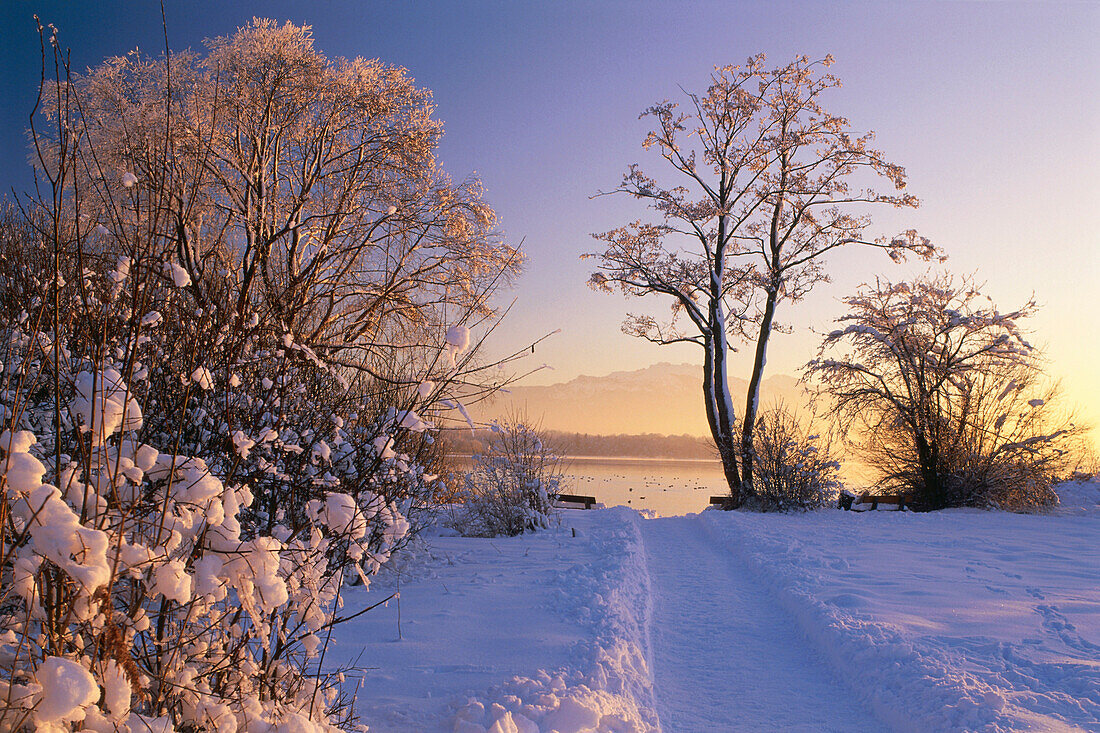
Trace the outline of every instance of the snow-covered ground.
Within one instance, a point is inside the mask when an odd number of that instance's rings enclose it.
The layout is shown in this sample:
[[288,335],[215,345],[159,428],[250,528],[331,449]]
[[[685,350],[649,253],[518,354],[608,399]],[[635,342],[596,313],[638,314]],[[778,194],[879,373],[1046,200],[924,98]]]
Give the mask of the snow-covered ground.
[[484,539],[434,536],[402,557],[375,580],[370,592],[349,591],[345,613],[401,587],[401,640],[398,636],[398,609],[395,600],[340,627],[329,660],[363,667],[359,712],[372,731],[483,730],[510,712],[511,729],[503,722],[496,731],[558,730],[562,732],[594,729],[602,721],[621,730],[657,730],[643,646],[649,593],[636,511],[624,508],[590,511],[566,511],[560,527],[514,538]]
[[928,514],[825,511],[801,515],[759,515],[710,511],[695,515],[647,519],[628,508],[563,512],[562,527],[517,538],[488,540],[437,536],[405,555],[367,594],[349,593],[347,612],[401,580],[401,641],[398,637],[396,601],[342,626],[327,660],[354,662],[363,668],[358,710],[372,731],[522,732],[537,731],[794,731],[1100,730],[1100,482],[1065,486],[1062,508],[1045,516],[959,510]]

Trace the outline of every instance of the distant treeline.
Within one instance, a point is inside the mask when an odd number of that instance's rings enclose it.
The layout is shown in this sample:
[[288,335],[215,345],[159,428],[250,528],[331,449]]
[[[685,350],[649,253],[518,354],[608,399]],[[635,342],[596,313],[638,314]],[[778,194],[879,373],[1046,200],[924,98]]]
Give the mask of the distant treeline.
[[[582,456],[697,459],[714,459],[716,455],[713,445],[707,438],[688,435],[634,434],[598,435],[553,431],[542,431],[547,446],[564,457]],[[447,449],[449,453],[464,455],[480,451],[490,435],[489,430],[479,430],[472,434],[468,431],[449,431],[446,437]]]

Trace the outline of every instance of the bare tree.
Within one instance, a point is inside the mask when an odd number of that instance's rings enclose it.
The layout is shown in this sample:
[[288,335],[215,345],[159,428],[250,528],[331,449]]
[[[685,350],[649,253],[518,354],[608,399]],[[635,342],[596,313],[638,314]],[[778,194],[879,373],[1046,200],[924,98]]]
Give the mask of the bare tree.
[[[662,295],[672,299],[672,319],[664,324],[649,316],[629,316],[623,331],[659,344],[696,343],[704,351],[703,388],[706,413],[736,507],[752,494],[753,431],[769,341],[780,302],[799,300],[827,276],[823,256],[845,244],[878,247],[897,260],[912,252],[927,258],[935,253],[931,243],[910,231],[892,239],[867,240],[864,233],[870,218],[853,210],[853,205],[878,204],[915,208],[918,200],[904,192],[905,171],[870,146],[874,133],[854,134],[848,120],[825,111],[820,98],[840,82],[824,70],[833,63],[830,56],[815,62],[803,56],[784,66],[767,71],[763,54],[750,58],[745,66],[717,67],[705,95],[686,94],[691,104],[686,112],[667,100],[650,108],[641,116],[654,118],[657,127],[646,136],[643,148],[655,148],[682,179],[679,185],[664,187],[633,164],[616,190],[646,202],[664,218],[660,223],[636,223],[595,236],[607,247],[592,255],[600,263],[589,284],[604,291],[616,288],[632,296]],[[754,343],[754,360],[743,413],[739,420],[727,384],[728,354],[739,339]],[[885,193],[855,183],[885,178],[895,192]],[[691,326],[679,328],[684,316]]]
[[808,364],[806,371],[832,403],[833,414],[864,449],[865,456],[887,490],[912,494],[915,506],[931,509],[962,505],[1019,508],[1057,502],[1049,486],[1078,430],[1051,408],[1057,389],[1043,386],[1038,352],[1026,339],[1018,323],[1036,310],[1034,300],[1011,312],[999,312],[966,277],[959,282],[943,275],[894,284],[880,281],[845,300],[850,312],[838,320],[844,326],[826,335],[818,358]]

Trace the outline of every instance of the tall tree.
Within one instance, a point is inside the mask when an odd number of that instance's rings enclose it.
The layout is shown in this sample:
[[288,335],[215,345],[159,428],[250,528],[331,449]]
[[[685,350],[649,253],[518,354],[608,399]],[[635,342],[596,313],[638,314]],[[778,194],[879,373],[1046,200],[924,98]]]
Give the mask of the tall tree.
[[[828,279],[824,255],[844,245],[879,247],[897,261],[909,253],[931,258],[936,249],[912,230],[891,239],[869,240],[864,233],[870,222],[862,204],[915,207],[918,199],[904,192],[906,172],[870,146],[874,133],[854,133],[848,120],[825,111],[820,97],[841,83],[825,70],[834,62],[831,55],[815,62],[802,55],[786,65],[768,71],[763,53],[748,59],[746,66],[717,67],[705,95],[688,93],[688,111],[667,100],[642,113],[656,122],[642,147],[657,150],[681,180],[668,188],[632,164],[615,191],[647,202],[663,219],[655,223],[636,222],[595,236],[606,248],[590,255],[599,263],[589,282],[594,288],[642,297],[657,293],[672,299],[672,318],[663,324],[649,315],[629,315],[623,331],[659,344],[694,343],[704,349],[703,390],[707,418],[736,507],[752,496],[753,431],[770,338],[780,303],[801,300],[817,283]],[[755,344],[743,415],[738,417],[728,385],[728,355],[737,340]],[[893,191],[883,193],[872,186],[883,179]],[[691,327],[679,327],[685,317]]]

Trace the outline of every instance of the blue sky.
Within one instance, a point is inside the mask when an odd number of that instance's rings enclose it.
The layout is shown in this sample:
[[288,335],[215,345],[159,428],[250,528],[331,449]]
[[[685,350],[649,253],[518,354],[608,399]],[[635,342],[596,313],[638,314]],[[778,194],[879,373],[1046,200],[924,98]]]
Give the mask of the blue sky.
[[[630,201],[590,195],[615,186],[628,163],[641,162],[658,177],[666,172],[639,145],[647,129],[637,114],[656,101],[705,88],[712,66],[738,62],[761,50],[777,65],[800,53],[836,56],[834,71],[845,84],[826,101],[860,130],[875,129],[879,147],[909,171],[909,189],[924,202],[919,211],[879,212],[874,230],[887,235],[914,226],[945,248],[954,272],[976,272],[989,294],[1006,309],[1035,293],[1044,308],[1032,324],[1057,374],[1086,414],[1100,419],[1099,236],[1095,225],[1100,161],[1100,2],[598,2],[184,2],[168,0],[166,10],[171,48],[199,47],[204,37],[227,34],[257,15],[313,25],[317,47],[330,56],[372,56],[407,67],[416,81],[432,90],[447,133],[440,152],[443,164],[456,179],[477,172],[509,238],[524,241],[529,266],[514,295],[519,298],[497,344],[501,350],[560,327],[562,332],[540,346],[537,357],[554,367],[535,376],[541,384],[666,361],[696,360],[690,347],[660,349],[619,334],[618,325],[630,303],[586,289],[589,266],[578,257],[595,246],[588,236],[645,215]],[[57,25],[78,69],[137,46],[152,52],[164,47],[157,3],[8,1],[0,10],[6,33],[0,89],[0,131],[9,144],[0,149],[0,185],[23,190],[29,181],[23,135],[38,76],[38,51],[31,13]],[[837,299],[878,274],[896,278],[921,268],[896,267],[880,255],[854,251],[832,259],[834,281],[782,315],[795,332],[775,338],[769,362],[771,373],[794,373],[812,354],[817,337],[841,311]]]

